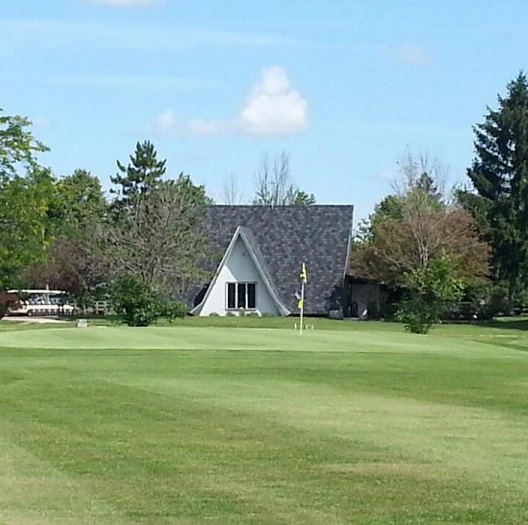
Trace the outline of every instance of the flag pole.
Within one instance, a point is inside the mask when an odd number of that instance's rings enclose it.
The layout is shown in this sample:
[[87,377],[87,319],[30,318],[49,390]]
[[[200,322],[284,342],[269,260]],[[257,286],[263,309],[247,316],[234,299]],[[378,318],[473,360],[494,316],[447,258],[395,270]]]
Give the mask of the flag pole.
[[304,303],[304,293],[305,283],[303,279],[301,287],[301,300],[300,319],[300,334],[302,337],[303,329],[303,323]]
[[307,281],[307,272],[305,263],[303,261],[301,268],[300,276],[301,282],[301,298],[299,302],[300,312],[300,335],[302,336],[303,329],[304,309],[304,305],[305,285]]

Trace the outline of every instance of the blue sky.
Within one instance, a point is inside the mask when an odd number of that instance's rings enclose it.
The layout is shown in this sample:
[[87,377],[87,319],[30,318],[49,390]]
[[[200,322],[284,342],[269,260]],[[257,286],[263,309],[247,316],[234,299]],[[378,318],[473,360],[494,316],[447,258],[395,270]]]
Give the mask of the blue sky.
[[448,166],[450,183],[462,181],[473,154],[472,126],[483,119],[487,105],[496,106],[497,96],[525,65],[528,40],[528,1],[454,0],[265,0],[19,0],[3,2],[0,20],[0,105],[6,113],[28,115],[34,122],[34,134],[52,149],[41,159],[59,175],[67,175],[77,168],[87,169],[101,178],[106,188],[117,159],[126,160],[138,140],[152,139],[174,178],[183,170],[220,202],[225,181],[233,175],[247,200],[252,194],[254,175],[263,154],[289,153],[293,180],[323,203],[356,204],[356,219],[369,214],[374,204],[390,191],[390,179],[397,173],[397,160],[408,148],[417,155],[424,152]]

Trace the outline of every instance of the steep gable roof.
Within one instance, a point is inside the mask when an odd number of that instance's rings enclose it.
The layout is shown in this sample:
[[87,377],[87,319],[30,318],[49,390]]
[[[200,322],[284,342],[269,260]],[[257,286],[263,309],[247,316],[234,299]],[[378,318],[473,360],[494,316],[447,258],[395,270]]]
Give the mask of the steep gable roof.
[[259,248],[254,237],[248,229],[242,226],[238,226],[226,251],[217,269],[210,285],[202,300],[191,312],[194,314],[199,313],[201,309],[206,302],[219,276],[224,265],[227,263],[237,241],[240,238],[244,244],[249,254],[267,289],[279,312],[283,315],[289,315],[291,312],[282,304],[278,295],[273,285],[273,282],[265,265],[265,260]]
[[348,267],[352,222],[353,206],[345,205],[281,206],[276,207],[235,205],[216,205],[208,207],[204,228],[214,253],[225,254],[238,228],[251,248],[279,301],[288,311],[298,312],[295,292],[300,288],[299,273],[302,262],[306,263],[308,274],[305,308],[308,314],[325,314],[339,307],[344,276],[348,271]]

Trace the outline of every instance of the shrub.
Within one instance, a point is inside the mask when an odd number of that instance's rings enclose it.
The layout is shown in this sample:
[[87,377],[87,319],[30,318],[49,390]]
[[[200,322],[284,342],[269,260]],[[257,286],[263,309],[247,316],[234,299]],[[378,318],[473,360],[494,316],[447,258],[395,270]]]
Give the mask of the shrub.
[[188,310],[187,306],[183,303],[174,301],[163,302],[162,308],[163,312],[163,316],[170,321],[172,321],[178,318],[184,318],[188,314]]
[[408,298],[401,303],[397,316],[399,320],[405,323],[405,329],[411,333],[424,334],[428,333],[432,325],[440,321],[442,314],[461,299],[464,287],[461,280],[457,278],[452,262],[445,256],[431,261],[426,265],[409,273],[405,276],[406,285],[408,290]]
[[406,331],[417,334],[427,334],[435,323],[438,322],[439,318],[438,311],[435,305],[429,304],[417,295],[401,303],[398,311],[396,314],[396,319],[404,323]]
[[111,301],[118,315],[127,325],[136,327],[143,326],[148,326],[156,321],[166,313],[166,304],[162,301],[160,296],[156,289],[136,276],[122,276],[115,280],[110,287],[110,295]]
[[209,317],[220,317],[220,315],[216,312],[211,312],[209,315]]

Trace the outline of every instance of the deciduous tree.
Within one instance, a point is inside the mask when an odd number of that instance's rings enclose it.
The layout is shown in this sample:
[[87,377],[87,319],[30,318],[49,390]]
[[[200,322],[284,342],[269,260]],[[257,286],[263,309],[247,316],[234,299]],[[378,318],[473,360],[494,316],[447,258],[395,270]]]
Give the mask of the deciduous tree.
[[465,209],[444,197],[434,176],[429,172],[406,172],[397,194],[386,197],[378,206],[368,222],[363,225],[362,235],[354,242],[351,265],[354,275],[397,287],[405,291],[406,299],[400,307],[400,318],[411,332],[426,333],[437,320],[449,303],[459,299],[464,287],[484,282],[489,272],[489,247],[480,239],[472,217]]
[[89,301],[96,287],[108,280],[108,265],[100,248],[97,235],[107,217],[108,205],[99,179],[85,170],[78,169],[71,175],[56,181],[56,199],[50,211],[53,230],[53,239],[48,249],[46,259],[30,266],[24,273],[24,281],[31,286],[41,287],[45,284],[68,291],[82,303]]
[[[59,201],[59,207],[58,211],[60,222],[59,227],[64,235],[71,237],[76,235],[76,232],[94,226],[105,217],[108,211],[108,203],[105,197],[100,180],[88,171],[81,169],[77,169],[70,175],[63,178],[58,181],[57,186]],[[74,230],[70,233],[67,231]]]
[[271,206],[290,205],[308,205],[315,204],[315,198],[313,194],[309,194],[299,188],[291,183],[289,154],[282,152],[272,159],[267,155],[263,155],[261,162],[255,177],[255,195],[253,201],[254,204]]
[[31,122],[28,118],[17,115],[12,116],[4,115],[2,109],[0,109],[0,177],[4,178],[9,177],[21,172],[25,173],[34,167],[38,166],[36,154],[49,150],[46,146],[34,138],[33,134],[29,130]]
[[238,181],[235,175],[231,174],[224,183],[222,190],[222,200],[224,204],[229,205],[235,205],[242,204],[244,200],[243,194],[239,188]]
[[0,181],[0,227],[2,231],[0,238],[0,288],[19,286],[22,273],[25,269],[46,259],[48,255],[48,249],[52,240],[52,223],[49,214],[56,201],[55,180],[49,171],[35,166],[30,173],[25,176],[15,174]]
[[354,244],[352,263],[354,271],[358,276],[392,284],[402,284],[407,273],[426,266],[431,261],[443,255],[448,256],[456,267],[459,276],[469,281],[477,281],[485,278],[489,270],[489,248],[479,237],[472,217],[468,212],[455,204],[438,206],[430,200],[423,190],[416,188],[404,197],[400,197],[397,213],[394,217],[379,217],[373,221],[369,236],[366,240]]
[[[204,187],[195,185],[189,177],[182,174],[175,180],[161,180],[161,176],[165,169],[165,161],[157,161],[156,152],[149,147],[149,163],[154,167],[148,171],[150,179],[147,183],[136,186],[133,191],[119,191],[124,197],[125,206],[117,207],[113,220],[104,231],[105,252],[111,265],[113,276],[119,276],[124,274],[137,277],[150,286],[156,287],[168,294],[181,290],[200,273],[199,264],[206,251],[206,239],[200,232],[200,223],[204,219],[205,207],[210,201],[207,196]],[[128,188],[121,179],[118,184],[123,188]],[[134,180],[145,180],[143,176]]]
[[29,129],[31,123],[26,117],[3,115],[0,109],[0,224],[1,232],[0,239],[0,287],[11,287],[19,284],[22,271],[29,265],[44,259],[51,238],[50,213],[55,197],[54,179],[50,171],[39,165],[36,155],[48,150],[43,144],[36,140]]

